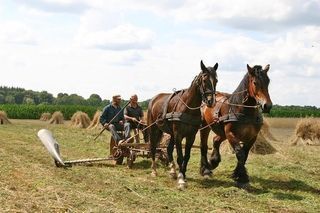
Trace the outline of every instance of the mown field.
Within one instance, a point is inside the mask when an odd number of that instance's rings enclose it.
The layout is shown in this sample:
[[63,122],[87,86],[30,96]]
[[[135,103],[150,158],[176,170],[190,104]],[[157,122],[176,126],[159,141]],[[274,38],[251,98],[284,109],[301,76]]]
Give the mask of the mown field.
[[63,159],[75,159],[91,157],[103,157],[109,154],[107,150],[110,135],[106,132],[96,142],[92,142],[92,138],[99,130],[87,130],[71,128],[67,123],[63,125],[49,125],[45,122],[33,120],[12,120],[12,125],[0,125],[0,212],[208,212],[212,211],[219,212],[318,212],[320,208],[320,146],[289,146],[289,139],[293,133],[297,119],[273,119],[269,119],[272,133],[280,140],[272,143],[278,150],[277,154],[267,155],[258,155],[250,154],[247,165],[251,180],[251,187],[247,190],[238,189],[229,177],[235,165],[235,157],[231,154],[224,154],[220,165],[211,179],[205,180],[199,174],[199,150],[193,149],[187,174],[188,178],[188,186],[186,190],[182,191],[177,190],[175,181],[168,178],[167,169],[159,164],[159,177],[153,179],[150,175],[150,160],[138,158],[131,170],[127,169],[125,165],[115,166],[110,162],[84,166],[76,166],[66,169],[56,168],[48,154],[36,135],[37,131],[42,128],[50,128],[60,145]]

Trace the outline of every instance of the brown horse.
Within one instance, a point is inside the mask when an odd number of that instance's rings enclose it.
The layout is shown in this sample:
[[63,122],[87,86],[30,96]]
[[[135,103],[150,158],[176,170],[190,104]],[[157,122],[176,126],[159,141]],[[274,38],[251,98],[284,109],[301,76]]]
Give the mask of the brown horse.
[[221,160],[219,149],[221,142],[227,139],[233,148],[235,152],[238,162],[232,176],[239,187],[245,187],[249,182],[249,178],[245,166],[249,151],[256,139],[262,125],[262,114],[259,108],[261,107],[264,113],[269,113],[272,107],[272,102],[269,95],[268,88],[270,80],[267,74],[270,66],[269,64],[263,69],[258,65],[254,66],[253,68],[247,65],[247,73],[233,94],[217,93],[216,96],[216,104],[212,107],[203,107],[203,125],[209,125],[216,135],[213,139],[213,150],[209,162],[207,159],[207,152],[208,146],[207,144],[210,128],[207,128],[200,131],[201,135],[201,164],[200,173],[204,176],[211,175],[211,170],[215,169],[219,164]]
[[[203,101],[206,105],[211,106],[215,102],[214,97],[217,80],[216,71],[218,67],[217,62],[214,67],[206,67],[201,60],[201,71],[192,82],[190,88],[171,93],[161,93],[152,98],[148,107],[148,125],[152,125],[149,130],[150,140],[150,146],[152,161],[152,175],[157,176],[155,159],[156,149],[160,141],[163,131],[171,135],[170,141],[167,147],[167,151],[169,163],[171,169],[170,174],[172,178],[177,178],[175,169],[175,165],[173,161],[173,152],[174,146],[176,146],[177,156],[177,162],[179,166],[178,184],[182,189],[185,185],[185,176],[192,146],[194,142],[196,134],[201,124],[201,117],[200,106]],[[183,138],[186,138],[185,154],[183,157],[182,143]],[[151,124],[156,123],[155,126]]]

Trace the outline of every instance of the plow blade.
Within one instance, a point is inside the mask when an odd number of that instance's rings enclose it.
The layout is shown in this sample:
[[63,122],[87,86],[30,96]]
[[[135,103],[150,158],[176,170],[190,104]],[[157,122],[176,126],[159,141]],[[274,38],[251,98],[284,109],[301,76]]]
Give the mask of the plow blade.
[[76,164],[91,163],[105,161],[114,160],[114,158],[113,157],[99,158],[92,158],[75,160],[71,160],[63,161],[60,155],[59,146],[58,142],[55,140],[50,130],[44,129],[42,129],[38,132],[38,136],[42,143],[46,148],[51,156],[54,160],[56,166],[59,167],[69,167]]
[[66,166],[64,162],[60,156],[59,146],[58,142],[54,139],[52,134],[49,130],[45,129],[41,129],[38,133],[38,136],[41,141],[48,151],[51,156],[54,160],[57,166]]

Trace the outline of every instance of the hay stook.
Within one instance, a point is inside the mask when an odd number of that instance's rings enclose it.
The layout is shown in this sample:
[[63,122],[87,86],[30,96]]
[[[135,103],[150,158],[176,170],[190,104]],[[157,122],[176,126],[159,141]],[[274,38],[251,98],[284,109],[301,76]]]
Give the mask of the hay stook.
[[9,120],[5,111],[0,111],[0,125],[7,124],[11,124],[11,122]]
[[296,145],[320,145],[320,121],[313,118],[304,118],[306,119],[301,119],[297,124],[295,130],[295,134],[292,138],[291,141],[291,145],[295,146]]
[[64,122],[64,118],[63,114],[59,111],[57,111],[53,113],[51,119],[49,121],[50,124],[63,124]]
[[102,125],[100,125],[100,117],[102,112],[98,110],[94,115],[93,119],[90,124],[87,128],[88,129],[93,129],[102,127]]
[[40,121],[46,121],[50,120],[52,116],[51,113],[47,112],[44,113],[43,112],[40,118]]
[[76,114],[75,112],[71,118],[71,125],[72,127],[81,128],[87,128],[90,124],[90,120],[89,116],[85,113],[81,111],[77,111]]

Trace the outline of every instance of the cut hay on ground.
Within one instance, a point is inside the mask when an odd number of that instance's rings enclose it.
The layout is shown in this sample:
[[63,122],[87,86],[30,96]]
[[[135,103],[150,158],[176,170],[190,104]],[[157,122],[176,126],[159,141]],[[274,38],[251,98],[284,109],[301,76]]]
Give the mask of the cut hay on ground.
[[42,113],[41,118],[40,116],[40,121],[47,121],[51,119],[51,113],[45,112],[47,113]]
[[7,115],[5,111],[0,111],[0,125],[7,124],[11,124],[11,123],[8,119]]
[[89,116],[85,113],[81,111],[77,111],[76,114],[75,112],[71,118],[71,125],[72,127],[81,128],[87,128],[90,124],[90,120]]
[[295,134],[291,141],[292,143],[290,144],[295,145],[301,144],[304,145],[320,145],[320,121],[313,118],[305,118],[307,119],[302,119],[297,123],[295,131]]
[[88,127],[88,129],[90,129],[101,128],[102,126],[100,123],[100,117],[102,112],[98,110],[94,115],[93,119]]
[[51,119],[49,121],[50,124],[62,124],[64,123],[64,119],[63,114],[59,111],[57,111],[53,113]]

